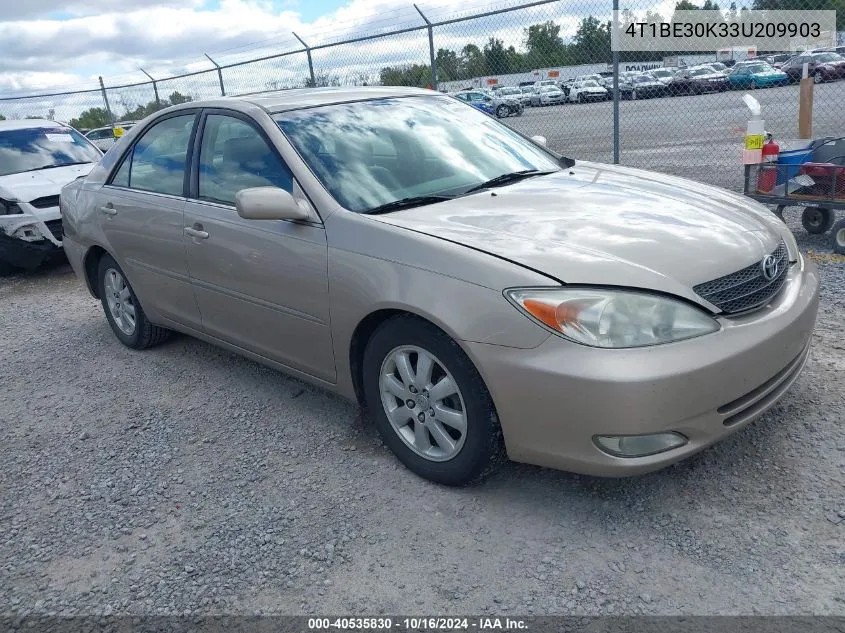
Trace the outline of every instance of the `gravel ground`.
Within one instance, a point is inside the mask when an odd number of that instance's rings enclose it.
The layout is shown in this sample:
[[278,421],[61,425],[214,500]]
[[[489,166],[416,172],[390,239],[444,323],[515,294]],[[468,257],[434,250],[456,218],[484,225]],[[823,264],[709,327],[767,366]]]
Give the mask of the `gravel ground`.
[[[823,296],[813,350],[806,370],[783,401],[759,422],[702,454],[663,471],[629,480],[597,479],[510,463],[482,486],[453,490],[425,482],[397,464],[353,405],[252,362],[184,336],[147,352],[128,351],[113,337],[99,308],[65,264],[0,280],[0,597],[0,613],[133,614],[215,613],[364,614],[845,614],[845,449],[842,316],[845,300],[845,262],[822,262]],[[826,238],[809,236],[798,228],[801,247],[829,254]]]

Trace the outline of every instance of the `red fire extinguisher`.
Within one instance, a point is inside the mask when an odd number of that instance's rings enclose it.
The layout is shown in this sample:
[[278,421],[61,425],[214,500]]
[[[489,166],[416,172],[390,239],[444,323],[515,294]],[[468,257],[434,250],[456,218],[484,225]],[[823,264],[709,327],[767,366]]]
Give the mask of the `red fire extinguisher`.
[[780,149],[778,144],[773,141],[771,134],[768,134],[767,140],[762,149],[762,157],[763,163],[760,167],[758,175],[757,188],[759,192],[769,192],[776,186],[778,170],[777,162]]

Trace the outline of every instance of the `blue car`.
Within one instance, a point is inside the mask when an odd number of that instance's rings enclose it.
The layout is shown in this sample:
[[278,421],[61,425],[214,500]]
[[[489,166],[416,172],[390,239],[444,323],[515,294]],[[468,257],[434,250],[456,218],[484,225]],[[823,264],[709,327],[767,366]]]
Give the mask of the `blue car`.
[[760,63],[753,63],[737,64],[731,71],[728,77],[731,87],[735,89],[752,89],[786,85],[790,83],[789,75],[765,63]]

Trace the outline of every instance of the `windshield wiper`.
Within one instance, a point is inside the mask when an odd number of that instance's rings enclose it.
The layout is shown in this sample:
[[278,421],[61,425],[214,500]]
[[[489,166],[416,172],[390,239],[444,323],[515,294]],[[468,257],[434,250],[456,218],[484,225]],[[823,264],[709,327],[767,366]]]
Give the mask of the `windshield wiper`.
[[27,171],[35,171],[68,166],[76,165],[91,164],[93,161],[78,161],[74,162],[71,162],[59,164],[44,165]]
[[513,183],[526,178],[554,173],[554,171],[544,171],[533,169],[527,169],[503,174],[481,183],[466,190],[462,193],[467,194],[489,188],[502,186]]
[[417,196],[404,198],[380,205],[364,212],[366,214],[380,214],[437,203],[453,199],[455,196],[439,195],[426,195],[424,196]]

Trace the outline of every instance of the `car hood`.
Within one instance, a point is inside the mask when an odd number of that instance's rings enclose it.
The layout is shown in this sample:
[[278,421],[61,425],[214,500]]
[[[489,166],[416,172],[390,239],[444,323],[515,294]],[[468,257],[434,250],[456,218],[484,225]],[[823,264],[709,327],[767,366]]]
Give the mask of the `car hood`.
[[585,86],[587,87],[583,87],[579,88],[580,91],[585,92],[606,92],[606,88],[605,88],[598,86]]
[[67,166],[0,176],[0,198],[16,201],[27,202],[41,197],[54,195],[58,194],[63,186],[81,176],[87,175],[95,165],[93,162],[88,164]]
[[634,169],[578,161],[574,167],[549,175],[532,178],[507,187],[497,188],[442,203],[376,216],[377,220],[458,243],[526,266],[564,283],[619,285],[668,292],[707,305],[691,290],[694,285],[740,270],[771,253],[782,239],[771,212],[738,194],[683,179]]

